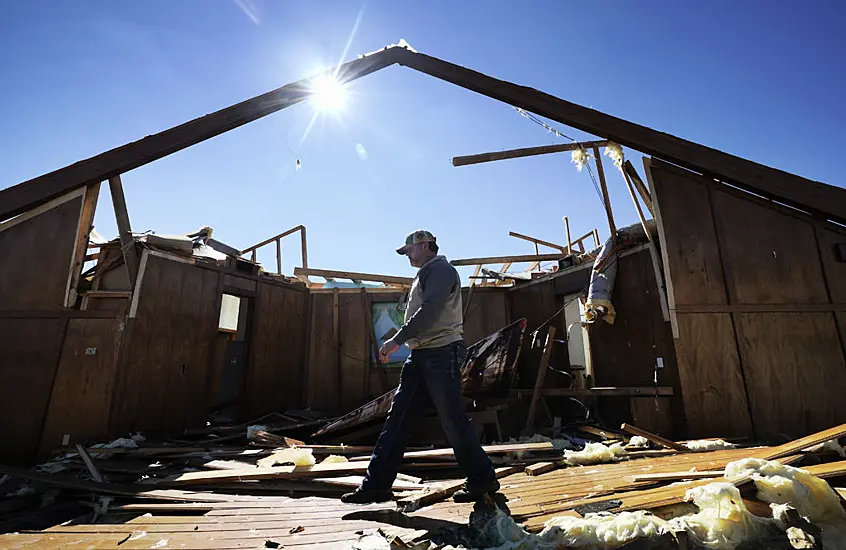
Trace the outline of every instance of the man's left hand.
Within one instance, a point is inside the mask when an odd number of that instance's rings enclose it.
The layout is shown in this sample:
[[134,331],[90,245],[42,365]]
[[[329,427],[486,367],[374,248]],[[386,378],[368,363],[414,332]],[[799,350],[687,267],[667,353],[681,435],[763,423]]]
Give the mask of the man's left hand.
[[388,362],[390,355],[397,351],[401,347],[392,340],[387,340],[381,347],[379,351],[380,360],[383,364]]

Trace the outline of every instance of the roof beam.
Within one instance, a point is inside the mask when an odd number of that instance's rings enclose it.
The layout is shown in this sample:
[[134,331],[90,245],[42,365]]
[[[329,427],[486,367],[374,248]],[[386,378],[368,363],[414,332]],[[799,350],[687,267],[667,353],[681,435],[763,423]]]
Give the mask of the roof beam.
[[555,254],[527,255],[504,256],[476,258],[458,259],[449,262],[454,266],[470,266],[490,264],[513,263],[535,262],[548,261],[556,261],[564,257],[567,254],[562,252]]
[[297,267],[294,271],[295,276],[299,277],[318,276],[322,277],[328,280],[331,278],[339,278],[362,281],[383,282],[381,283],[409,286],[413,283],[413,278],[354,272],[330,270]]
[[[319,75],[314,75],[191,121],[24,182],[0,191],[0,221],[4,220],[47,202],[69,191],[119,175],[303,101],[311,95],[310,82]],[[390,47],[367,56],[356,59],[340,66],[337,70],[337,79],[345,84],[396,63],[395,53],[403,48]],[[330,75],[335,74],[336,69],[330,69],[322,74]]]
[[440,59],[406,50],[396,50],[397,63],[429,75],[600,137],[657,157],[748,190],[842,223],[846,223],[846,190],[769,167],[563,100],[535,89],[500,80]]
[[578,149],[590,149],[595,146],[600,147],[605,147],[608,143],[607,139],[600,141],[576,142],[573,143],[523,148],[464,156],[453,157],[452,162],[453,166],[457,167],[494,161],[533,156],[554,153],[572,151]]

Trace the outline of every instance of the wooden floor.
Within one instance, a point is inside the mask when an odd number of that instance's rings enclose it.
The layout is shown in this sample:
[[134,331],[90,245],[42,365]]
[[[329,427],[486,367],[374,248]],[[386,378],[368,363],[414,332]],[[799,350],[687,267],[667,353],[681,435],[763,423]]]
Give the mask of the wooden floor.
[[[467,524],[474,505],[443,501],[409,514],[398,512],[394,502],[364,506],[343,504],[337,498],[315,497],[254,496],[211,493],[193,493],[213,502],[161,502],[147,500],[114,507],[95,524],[80,523],[54,526],[46,530],[0,535],[0,548],[196,548],[247,548],[276,547],[272,543],[288,548],[347,548],[364,536],[378,532],[409,542],[417,538],[428,538],[439,531]],[[500,479],[505,502],[499,505],[530,530],[539,530],[548,519],[557,515],[575,515],[577,506],[614,499],[613,510],[638,509],[652,510],[683,501],[688,486],[669,485],[674,479],[681,479],[690,472],[719,472],[730,462],[747,456],[776,456],[792,449],[770,448],[721,450],[709,452],[669,454],[602,465],[560,468],[536,476],[521,472]],[[846,475],[846,460],[807,467],[813,474],[826,478]],[[160,491],[159,497],[192,499],[189,491]],[[800,457],[795,455],[781,459],[790,463]],[[708,483],[711,479],[691,483]]]
[[[390,536],[399,536],[404,542],[446,528],[466,524],[473,505],[444,502],[407,515],[398,512],[394,503],[377,504],[364,506],[345,504],[334,498],[249,497],[236,502],[153,504],[144,506],[151,511],[119,523],[105,523],[56,526],[43,531],[0,535],[0,548],[40,548],[66,546],[77,548],[174,548],[197,549],[247,548],[266,547],[266,541],[272,541],[286,548],[347,548],[363,536],[381,531]],[[192,511],[201,513],[191,516]]]

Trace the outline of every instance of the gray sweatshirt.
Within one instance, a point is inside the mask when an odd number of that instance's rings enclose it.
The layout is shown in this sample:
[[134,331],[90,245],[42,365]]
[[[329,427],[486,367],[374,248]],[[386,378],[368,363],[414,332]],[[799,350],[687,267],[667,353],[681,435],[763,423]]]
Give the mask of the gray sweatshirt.
[[407,344],[410,349],[434,348],[444,346],[463,339],[463,315],[460,277],[455,268],[442,256],[435,256],[419,269],[411,287],[403,326],[392,340],[399,345]]

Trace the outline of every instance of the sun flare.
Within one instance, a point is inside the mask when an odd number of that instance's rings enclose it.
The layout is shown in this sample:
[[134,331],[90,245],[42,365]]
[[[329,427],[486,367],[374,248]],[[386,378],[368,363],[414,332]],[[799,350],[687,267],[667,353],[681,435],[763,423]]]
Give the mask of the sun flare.
[[315,106],[318,111],[332,112],[337,113],[341,111],[346,104],[347,94],[343,84],[334,76],[320,75],[313,80],[312,85],[312,96]]

